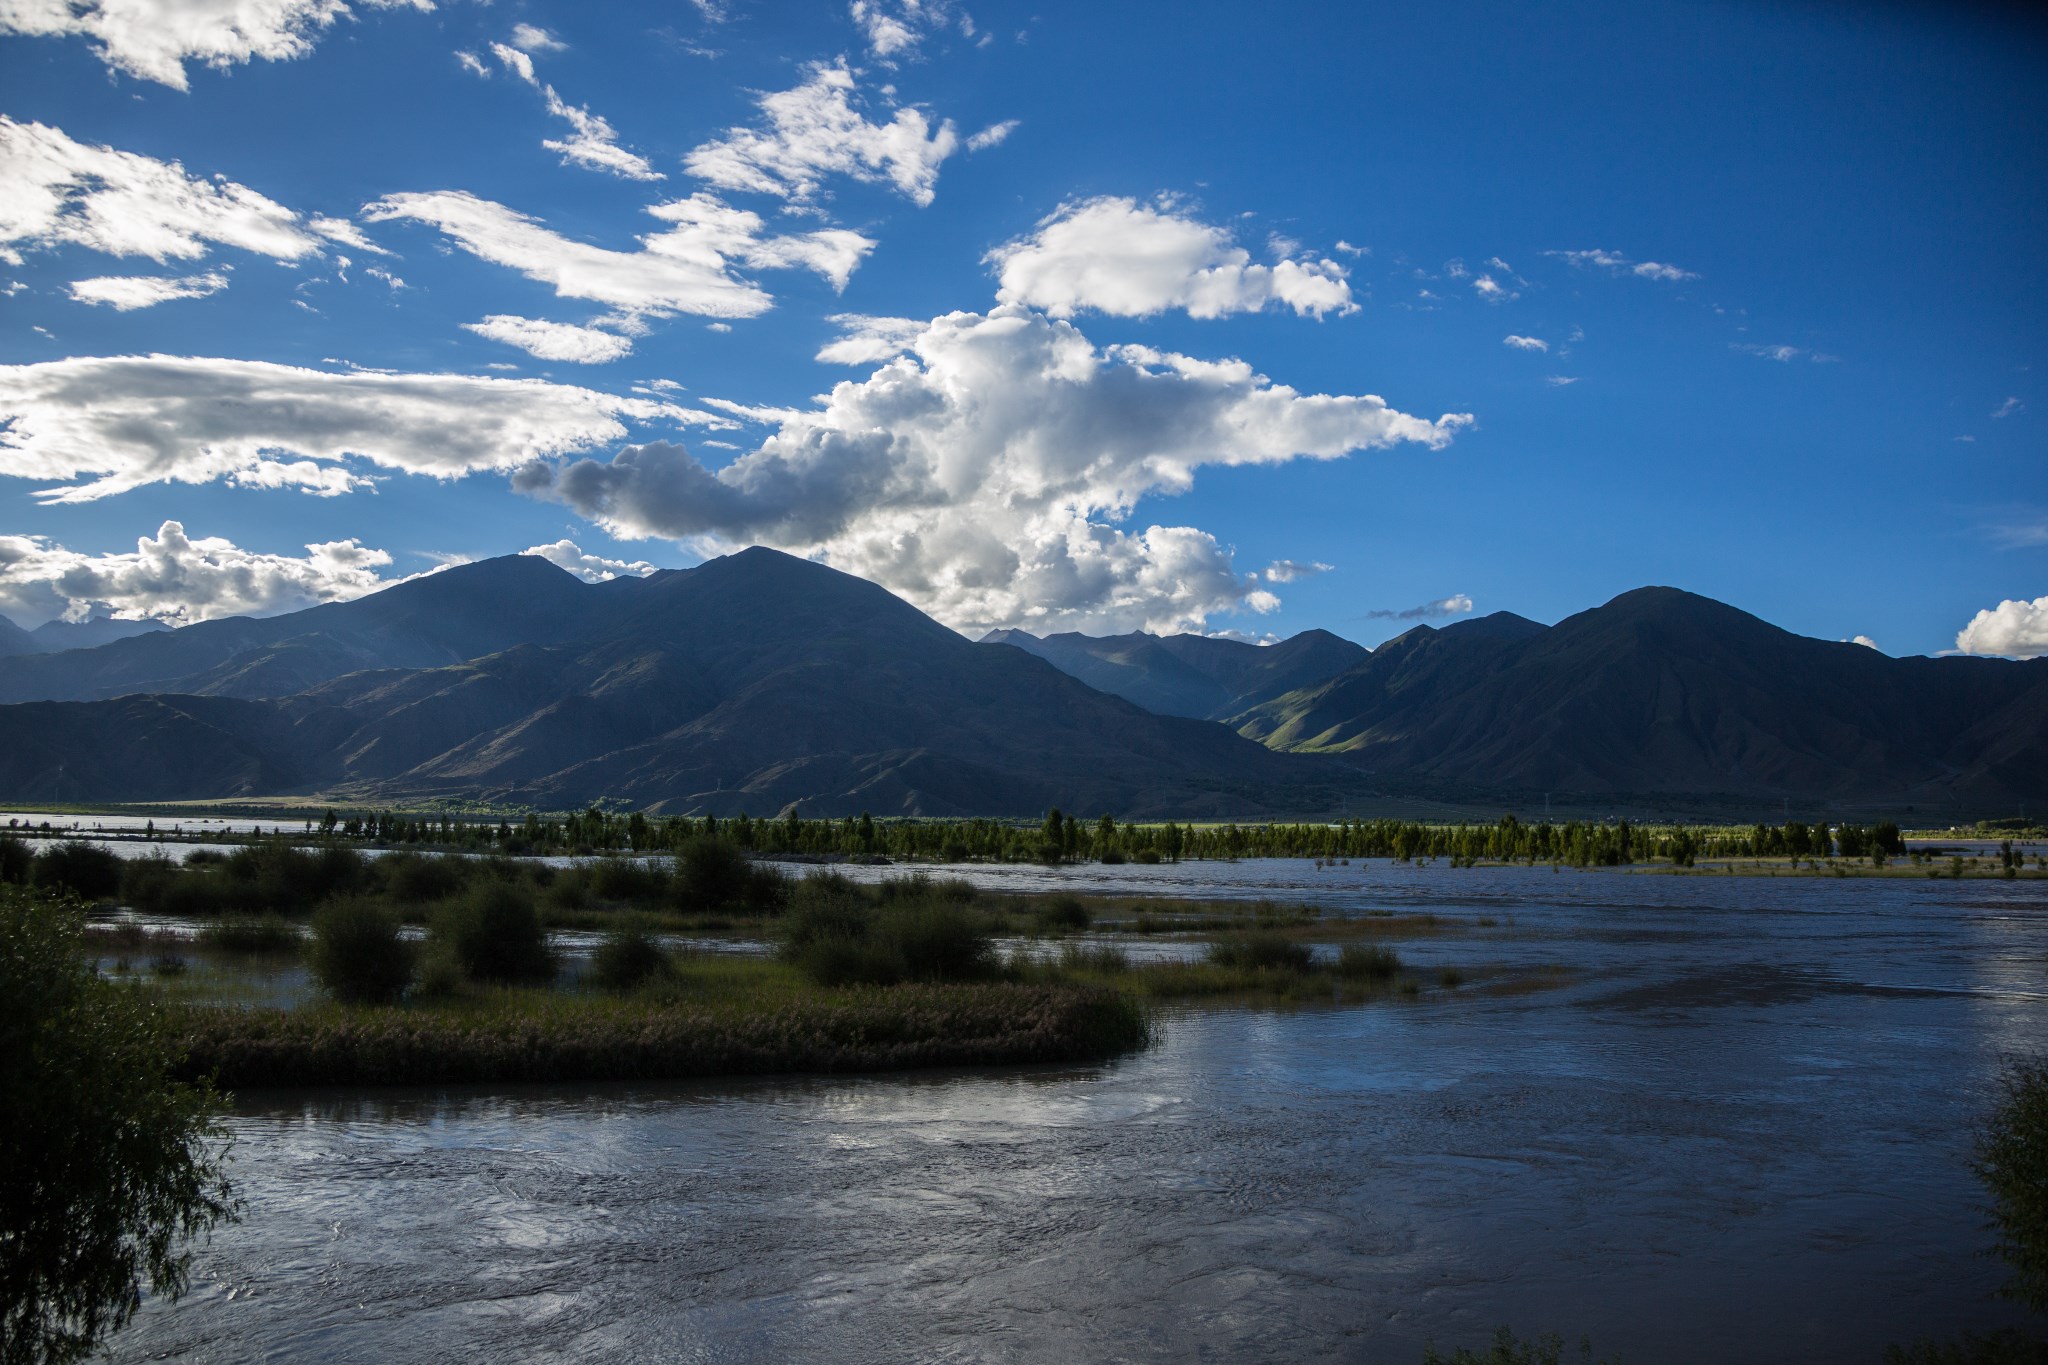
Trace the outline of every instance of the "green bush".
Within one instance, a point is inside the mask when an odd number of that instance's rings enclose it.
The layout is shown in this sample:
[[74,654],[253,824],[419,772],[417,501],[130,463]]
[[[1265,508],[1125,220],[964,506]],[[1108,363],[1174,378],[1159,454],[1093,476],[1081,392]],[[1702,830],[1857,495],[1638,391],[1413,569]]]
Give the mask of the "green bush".
[[462,859],[428,855],[408,851],[391,854],[378,861],[378,871],[382,877],[386,894],[393,900],[403,904],[427,904],[447,899],[461,890],[465,881],[466,867]]
[[975,914],[937,888],[908,879],[865,890],[839,874],[825,873],[807,878],[792,890],[784,927],[782,954],[821,984],[893,984],[900,981],[953,981],[992,976],[996,967],[992,942]]
[[607,901],[651,902],[659,899],[669,890],[671,879],[666,869],[642,859],[612,856],[597,860],[586,867],[591,893]]
[[1087,930],[1093,921],[1089,911],[1079,897],[1071,895],[1059,895],[1050,898],[1039,905],[1035,913],[1035,921],[1042,931],[1050,933],[1081,932]]
[[121,869],[120,900],[132,908],[149,913],[162,913],[171,885],[186,874],[176,861],[159,849],[146,856],[128,860]]
[[170,1078],[182,1059],[165,1020],[146,994],[98,978],[82,942],[78,908],[17,887],[0,887],[0,1115],[0,1341],[0,1362],[67,1362],[90,1357],[136,1310],[145,1281],[157,1295],[176,1299],[188,1282],[187,1240],[234,1216],[236,1208],[222,1166],[220,1099],[209,1082],[179,1083]]
[[429,924],[429,948],[446,953],[468,979],[499,983],[544,983],[553,979],[556,968],[528,888],[493,878],[478,882],[464,897],[441,906]]
[[752,867],[745,855],[738,847],[719,837],[701,835],[688,840],[676,854],[674,880],[677,902],[683,910],[694,912],[717,911],[743,904],[749,900]]
[[668,974],[670,967],[669,959],[644,919],[638,916],[625,916],[604,935],[593,956],[591,978],[600,988],[616,991],[630,991]]
[[385,1003],[399,998],[411,983],[415,967],[413,947],[402,939],[397,914],[377,901],[361,897],[343,897],[328,902],[314,916],[307,960],[313,979],[334,998],[349,1003]]
[[121,888],[122,867],[120,858],[109,850],[79,840],[68,840],[48,845],[35,859],[30,881],[35,887],[58,892],[68,891],[88,901],[104,901],[116,898]]
[[34,854],[25,841],[11,835],[0,835],[0,884],[19,884],[28,882],[33,874]]
[[1336,974],[1347,979],[1386,981],[1398,975],[1402,966],[1399,956],[1393,949],[1383,946],[1352,943],[1343,945],[1332,967]]
[[1313,953],[1308,945],[1296,942],[1275,931],[1253,931],[1221,938],[1209,945],[1208,960],[1217,966],[1247,969],[1276,969],[1293,972],[1305,972],[1313,965]]
[[1979,1137],[1974,1169],[1994,1200],[1994,1224],[2000,1236],[1998,1250],[2013,1274],[2001,1292],[2037,1311],[2048,1310],[2048,1062],[2037,1060],[2012,1063],[2003,1077],[2003,1099]]

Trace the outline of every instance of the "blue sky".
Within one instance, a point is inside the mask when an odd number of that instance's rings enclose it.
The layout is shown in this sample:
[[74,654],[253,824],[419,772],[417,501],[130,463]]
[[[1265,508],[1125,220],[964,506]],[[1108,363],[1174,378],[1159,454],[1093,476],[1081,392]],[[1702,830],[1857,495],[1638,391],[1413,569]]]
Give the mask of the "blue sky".
[[2002,11],[1727,4],[1296,6],[862,3],[585,5],[455,0],[250,0],[234,30],[171,0],[0,0],[0,472],[0,610],[23,622],[99,610],[187,619],[289,609],[466,558],[539,548],[591,575],[771,543],[874,578],[961,629],[1203,629],[1269,636],[1320,626],[1369,644],[1424,620],[1505,609],[1550,622],[1649,582],[1710,594],[1806,635],[1870,638],[1888,652],[2048,652],[2048,487],[2041,432],[2048,119],[2043,33]]

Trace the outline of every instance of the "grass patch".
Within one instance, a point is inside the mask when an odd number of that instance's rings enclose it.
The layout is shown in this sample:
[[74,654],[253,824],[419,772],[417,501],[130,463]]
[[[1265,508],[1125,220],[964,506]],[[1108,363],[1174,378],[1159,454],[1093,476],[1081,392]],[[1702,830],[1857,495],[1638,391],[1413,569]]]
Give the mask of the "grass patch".
[[738,998],[714,993],[672,1001],[650,994],[621,999],[506,988],[437,1005],[389,1006],[326,1005],[298,1010],[187,1008],[173,1016],[186,1053],[181,1076],[216,1075],[221,1086],[244,1089],[332,1086],[672,1079],[766,1073],[865,1071],[1101,1060],[1145,1045],[1150,1035],[1145,1012],[1126,996],[1101,988],[990,983],[855,988],[787,996],[771,989]]

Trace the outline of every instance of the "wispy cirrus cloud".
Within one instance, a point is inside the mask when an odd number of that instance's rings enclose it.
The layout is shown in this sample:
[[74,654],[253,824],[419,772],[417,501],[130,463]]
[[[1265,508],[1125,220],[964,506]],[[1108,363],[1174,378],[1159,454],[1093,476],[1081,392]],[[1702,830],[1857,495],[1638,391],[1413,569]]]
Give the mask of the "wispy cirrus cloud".
[[67,289],[74,301],[110,307],[121,312],[133,311],[180,299],[203,298],[227,288],[229,281],[226,272],[217,270],[197,275],[181,277],[146,276],[95,277],[71,282]]
[[1468,614],[1474,610],[1473,598],[1465,594],[1460,593],[1404,609],[1379,609],[1364,613],[1365,619],[1416,621],[1447,618]]
[[1564,260],[1574,268],[1603,270],[1610,273],[1663,282],[1680,282],[1698,279],[1698,274],[1670,264],[1654,261],[1635,261],[1618,252],[1598,248],[1578,250],[1555,250],[1544,252],[1546,256]]

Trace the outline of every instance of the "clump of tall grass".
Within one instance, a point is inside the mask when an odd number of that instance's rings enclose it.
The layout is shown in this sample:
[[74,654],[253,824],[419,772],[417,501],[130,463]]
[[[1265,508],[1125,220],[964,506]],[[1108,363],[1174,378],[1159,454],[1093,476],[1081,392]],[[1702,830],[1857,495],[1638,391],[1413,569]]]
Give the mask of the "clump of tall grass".
[[[1556,1333],[1519,1340],[1509,1327],[1499,1327],[1488,1349],[1480,1352],[1461,1347],[1448,1356],[1440,1355],[1432,1342],[1425,1347],[1423,1365],[1563,1365],[1566,1360],[1564,1339]],[[1590,1341],[1582,1338],[1574,1358],[1588,1365],[1595,1365]],[[1618,1360],[1599,1364],[1618,1365]]]
[[1256,930],[1220,937],[1208,946],[1207,961],[1219,967],[1258,970],[1274,969],[1287,972],[1304,973],[1313,967],[1313,950],[1309,947],[1272,930]]
[[1092,925],[1092,917],[1084,902],[1079,897],[1069,894],[1052,896],[1038,905],[1034,918],[1041,932],[1054,933],[1084,932]]
[[1342,946],[1331,966],[1331,970],[1340,977],[1355,980],[1388,981],[1399,975],[1402,965],[1399,955],[1392,949],[1384,946],[1350,943]]
[[1128,954],[1121,946],[1114,944],[1086,944],[1069,942],[1062,945],[1059,960],[1061,970],[1087,972],[1110,975],[1119,975],[1131,971],[1131,965]]
[[195,937],[202,946],[220,952],[240,954],[294,954],[302,947],[303,938],[298,924],[275,917],[235,917],[213,921],[202,926]]
[[548,982],[555,976],[557,964],[546,942],[529,886],[493,879],[477,882],[465,897],[442,904],[429,922],[428,953],[441,967],[453,962],[463,976],[475,981],[507,984]]

